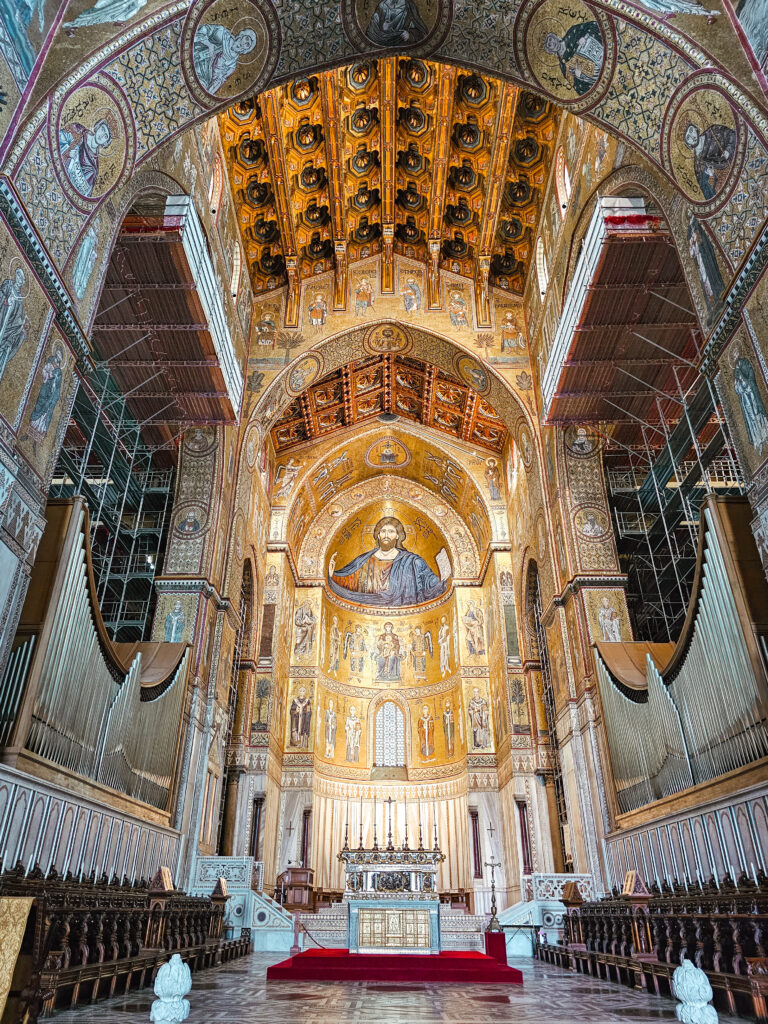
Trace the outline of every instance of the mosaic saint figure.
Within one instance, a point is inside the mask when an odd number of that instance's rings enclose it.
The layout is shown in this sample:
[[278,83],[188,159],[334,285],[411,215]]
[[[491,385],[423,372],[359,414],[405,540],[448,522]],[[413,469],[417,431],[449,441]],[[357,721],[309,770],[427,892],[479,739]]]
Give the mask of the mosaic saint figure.
[[417,724],[420,743],[420,748],[421,758],[428,759],[433,756],[435,751],[434,740],[434,718],[427,704],[422,706],[422,712]]
[[404,655],[404,651],[399,637],[394,631],[392,622],[385,622],[383,631],[377,638],[375,651],[372,651],[372,657],[375,658],[377,670],[377,679],[386,680],[401,680],[401,662]]
[[82,196],[91,197],[98,179],[100,154],[110,148],[118,133],[117,121],[113,113],[109,112],[103,117],[96,121],[92,129],[78,122],[72,122],[59,131],[59,147],[62,161],[71,184]]
[[754,448],[761,454],[764,445],[768,445],[768,415],[761,395],[758,388],[754,369],[749,360],[737,351],[734,366],[734,388],[738,397],[749,443]]
[[599,26],[596,21],[584,21],[572,25],[561,37],[554,33],[548,33],[545,39],[544,48],[547,53],[556,56],[562,76],[572,87],[577,94],[582,95],[589,91],[597,82],[604,62],[604,44]]
[[56,345],[52,355],[47,359],[42,368],[41,374],[43,382],[30,416],[30,427],[37,440],[42,440],[50,428],[55,409],[60,399],[63,377],[64,353],[61,345]]
[[333,699],[329,699],[325,717],[324,731],[325,739],[325,757],[331,759],[335,756],[335,751],[337,727],[337,716],[334,710],[334,704]]
[[378,46],[392,46],[418,43],[428,35],[428,29],[421,17],[415,0],[380,0],[368,24],[365,34],[371,42]]
[[328,581],[331,590],[339,596],[363,604],[389,606],[398,606],[421,603],[436,598],[445,592],[446,582],[433,572],[421,556],[405,548],[406,533],[402,523],[396,517],[382,517],[372,531],[376,547],[357,556],[337,571],[335,552],[329,562]]
[[410,638],[410,651],[415,678],[426,679],[426,662],[427,654],[433,657],[433,648],[432,635],[430,631],[422,632],[421,627],[416,626],[412,632]]
[[722,305],[722,297],[725,291],[725,286],[715,254],[713,243],[697,219],[691,215],[688,231],[689,252],[696,266],[705,301],[710,318]]
[[507,311],[500,326],[501,347],[502,351],[506,350],[525,349],[525,341],[512,312]]
[[355,624],[354,631],[350,625],[345,633],[343,655],[345,659],[349,656],[350,662],[350,669],[352,673],[363,673],[366,653],[368,649],[367,640],[368,634],[361,624]]
[[440,663],[440,669],[442,677],[450,673],[450,652],[451,630],[447,622],[446,616],[442,616],[440,621],[441,623],[437,635]]
[[77,297],[82,300],[88,285],[92,271],[98,255],[96,245],[98,236],[95,227],[91,226],[83,238],[73,266],[72,276],[73,288]]
[[110,23],[123,23],[135,17],[149,0],[97,0],[93,6],[85,10],[72,21],[64,23],[64,28],[70,30],[85,26],[89,26]]
[[300,685],[290,707],[290,738],[291,746],[300,748],[307,749],[309,744],[312,709],[312,703],[311,698],[307,696],[305,687]]
[[302,465],[303,464],[297,462],[291,457],[286,464],[281,465],[278,469],[276,479],[277,488],[274,495],[275,499],[283,498],[289,495],[292,489]]
[[310,601],[306,600],[297,608],[294,618],[296,633],[294,652],[297,656],[305,656],[311,654],[314,646],[316,618]]
[[466,301],[458,291],[452,291],[448,303],[448,312],[452,326],[460,329],[468,327],[467,316],[467,305]]
[[329,673],[338,673],[340,660],[341,634],[338,624],[338,617],[333,615],[329,633],[329,656],[328,663]]
[[360,747],[362,726],[361,721],[357,716],[356,710],[355,706],[351,706],[345,724],[346,750],[346,761],[355,763],[359,761]]
[[308,312],[310,324],[318,330],[325,324],[328,307],[326,300],[321,293],[316,293],[314,297],[310,302]]
[[621,620],[619,614],[607,596],[602,596],[598,613],[598,623],[600,627],[603,641],[610,642],[621,642]]
[[373,308],[374,300],[373,287],[366,277],[362,277],[355,290],[355,317],[361,316],[365,317],[369,309]]
[[255,49],[258,40],[255,31],[247,28],[235,34],[224,26],[215,24],[200,25],[195,33],[193,45],[193,62],[198,79],[205,90],[211,94],[216,94],[234,73],[241,57],[250,53]]
[[185,614],[180,600],[177,600],[165,618],[164,627],[164,638],[165,642],[180,642],[183,638],[183,634],[185,622]]
[[470,600],[466,612],[462,618],[465,628],[465,634],[469,655],[485,655],[485,620],[484,613],[475,600]]
[[455,725],[453,709],[450,700],[446,700],[442,716],[442,724],[445,742],[447,757],[453,757],[455,748]]
[[380,465],[396,465],[397,461],[397,454],[390,441],[386,439],[379,454],[379,461]]
[[485,477],[489,488],[489,494],[492,501],[501,501],[501,477],[498,462],[495,458],[488,458],[486,461]]
[[0,381],[3,376],[8,364],[26,339],[29,323],[24,304],[24,293],[27,280],[25,271],[21,267],[17,267],[13,279],[7,279],[0,283]]
[[0,0],[0,21],[6,30],[0,39],[0,49],[7,58],[11,66],[17,62],[26,79],[30,75],[38,55],[29,37],[29,30],[34,15],[37,14],[37,24],[39,32],[43,32],[45,26],[44,9],[46,0]]
[[683,135],[683,141],[693,154],[695,176],[705,200],[712,199],[717,193],[733,161],[736,152],[737,134],[734,128],[720,124],[712,124],[701,132],[697,125],[688,124]]
[[472,697],[468,703],[467,707],[471,732],[473,740],[473,749],[477,750],[488,748],[490,744],[490,723],[488,702],[482,695],[478,687],[474,687]]
[[581,532],[584,536],[593,537],[599,536],[604,532],[604,528],[597,519],[595,513],[591,512],[586,513],[584,524],[581,526]]
[[401,292],[403,307],[406,314],[410,315],[414,313],[418,313],[421,309],[422,301],[422,294],[419,285],[412,276],[407,278],[406,283]]
[[190,510],[186,514],[177,524],[177,528],[180,533],[187,534],[192,534],[200,531],[200,524],[195,515],[194,511]]

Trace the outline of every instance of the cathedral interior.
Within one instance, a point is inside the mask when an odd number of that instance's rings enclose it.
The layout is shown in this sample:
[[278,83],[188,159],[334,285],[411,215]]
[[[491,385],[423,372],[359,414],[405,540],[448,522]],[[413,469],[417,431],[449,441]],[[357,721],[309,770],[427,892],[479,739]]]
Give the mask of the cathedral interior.
[[[194,970],[191,1019],[246,1021],[476,1020],[503,982],[513,991],[490,1020],[554,1021],[537,991],[547,987],[568,1021],[672,1019],[686,964],[702,971],[716,1010],[732,1019],[768,1020],[768,6],[764,0],[492,0],[290,0],[0,0],[0,1022],[148,1020],[172,1020],[158,972],[175,952]],[[359,979],[408,983],[414,1004],[369,986],[359,1002],[340,966],[382,952],[404,956]],[[411,957],[450,966],[413,981]],[[470,970],[452,1009],[452,971]],[[582,999],[577,974],[594,980]]]

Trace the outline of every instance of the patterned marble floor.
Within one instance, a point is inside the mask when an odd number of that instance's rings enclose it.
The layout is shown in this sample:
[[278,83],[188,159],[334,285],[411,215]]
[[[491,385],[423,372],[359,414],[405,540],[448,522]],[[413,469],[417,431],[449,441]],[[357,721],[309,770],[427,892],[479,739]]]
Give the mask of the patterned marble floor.
[[[266,967],[284,957],[256,954],[242,960],[194,975],[188,1024],[430,1024],[444,1021],[453,1024],[496,1024],[503,1021],[518,1024],[609,1024],[618,1020],[644,1024],[675,1020],[674,1001],[636,992],[616,984],[596,981],[524,958],[511,963],[524,972],[524,986],[475,985],[471,986],[420,984],[404,986],[385,983],[295,983],[265,982]],[[52,1024],[148,1024],[153,993],[149,989],[85,1008],[56,1014]],[[739,1018],[720,1016],[724,1024],[747,1024]]]

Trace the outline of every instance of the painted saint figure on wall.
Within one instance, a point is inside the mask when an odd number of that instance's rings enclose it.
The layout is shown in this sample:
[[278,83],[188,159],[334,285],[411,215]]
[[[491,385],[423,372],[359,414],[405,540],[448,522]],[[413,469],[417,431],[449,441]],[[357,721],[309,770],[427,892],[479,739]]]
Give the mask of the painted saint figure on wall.
[[467,708],[473,743],[473,749],[478,750],[485,749],[490,746],[490,723],[488,702],[482,695],[478,687],[474,687],[472,697],[468,703]]
[[333,699],[329,699],[325,717],[325,724],[324,728],[325,738],[325,757],[331,759],[335,756],[335,751],[337,727],[337,716],[334,710],[334,704]]
[[308,748],[309,744],[312,709],[311,697],[307,696],[305,687],[300,685],[290,707],[290,740],[291,746],[304,749]]
[[316,618],[310,601],[306,599],[297,609],[294,616],[294,622],[296,630],[296,636],[294,652],[297,656],[306,656],[311,654],[314,647]]
[[368,279],[364,277],[359,281],[355,290],[355,317],[361,316],[365,317],[368,311],[373,307],[374,301],[373,287]]
[[599,25],[594,21],[584,21],[572,25],[561,37],[554,33],[548,33],[545,39],[544,48],[547,53],[556,56],[563,77],[572,87],[578,95],[583,95],[595,85],[599,77],[604,62],[604,45]]
[[447,622],[446,616],[441,616],[440,625],[437,636],[439,652],[441,677],[450,674],[450,652],[451,630]]
[[422,712],[417,725],[420,743],[420,751],[422,759],[428,759],[434,756],[435,749],[434,742],[434,718],[430,711],[429,706],[425,704],[422,708]]
[[408,277],[405,284],[402,289],[401,293],[404,310],[406,314],[411,315],[420,311],[422,302],[422,295],[420,287],[413,277]]
[[426,679],[426,662],[427,654],[433,657],[433,648],[432,635],[430,631],[423,632],[420,626],[416,626],[412,632],[410,638],[410,651],[414,675],[417,678]]
[[10,361],[26,339],[29,326],[29,320],[25,312],[24,300],[27,292],[27,280],[26,273],[21,267],[17,267],[13,277],[0,282],[0,381]]
[[621,620],[619,614],[610,600],[607,596],[602,596],[598,613],[598,623],[600,627],[603,641],[608,642],[621,642]]
[[713,243],[697,219],[691,215],[688,231],[689,252],[696,266],[706,305],[709,319],[721,308],[725,286],[715,254]]
[[406,533],[402,523],[396,517],[384,517],[377,522],[372,534],[377,547],[357,556],[337,571],[336,566],[337,554],[333,554],[329,563],[328,582],[331,590],[339,596],[361,604],[391,606],[417,604],[437,598],[445,592],[447,583],[433,572],[421,556],[405,548]]
[[252,52],[257,44],[257,35],[253,30],[247,28],[237,33],[233,33],[223,25],[207,24],[198,27],[194,37],[193,50],[193,62],[198,79],[205,90],[211,94],[216,94],[234,73],[240,58]]
[[41,373],[42,383],[34,406],[30,416],[30,430],[35,441],[42,441],[50,428],[54,413],[60,399],[63,379],[64,351],[61,345],[56,345],[52,354],[43,365]]
[[485,619],[483,611],[475,600],[470,600],[466,612],[462,618],[465,628],[465,634],[469,655],[485,655]]
[[348,626],[344,637],[343,657],[350,659],[350,668],[352,673],[363,673],[365,666],[365,657],[368,650],[367,640],[368,632],[358,623],[354,627]]
[[164,638],[165,642],[180,642],[183,638],[183,634],[185,623],[185,614],[180,600],[176,600],[171,610],[166,616],[164,624]]
[[376,661],[377,673],[377,679],[394,681],[401,679],[401,662],[404,653],[399,636],[394,631],[392,622],[385,622],[383,631],[376,640],[376,649],[373,655]]
[[365,34],[375,46],[396,46],[400,44],[415,44],[424,39],[429,31],[420,14],[415,0],[380,0],[367,26]]
[[346,750],[346,761],[356,763],[359,761],[362,725],[361,721],[357,714],[355,706],[351,706],[345,724]]
[[333,615],[329,633],[329,650],[328,667],[329,673],[337,674],[339,669],[341,640],[341,633],[338,624],[338,617]]
[[91,130],[80,122],[72,122],[59,131],[59,147],[62,161],[68,178],[75,189],[84,197],[92,197],[97,182],[101,155],[111,147],[118,134],[118,126],[114,115],[110,110],[106,115],[95,122]]
[[683,142],[693,154],[694,172],[700,189],[705,200],[712,199],[718,192],[727,174],[735,156],[737,139],[737,132],[731,127],[721,124],[711,124],[703,131],[696,125],[688,123],[683,135]]
[[763,445],[768,445],[768,415],[761,395],[758,388],[754,369],[750,361],[737,349],[734,354],[734,389],[738,397],[749,443],[757,452],[762,453]]
[[453,709],[450,700],[446,700],[442,716],[442,722],[446,751],[446,755],[451,758],[454,755],[455,745],[455,725]]

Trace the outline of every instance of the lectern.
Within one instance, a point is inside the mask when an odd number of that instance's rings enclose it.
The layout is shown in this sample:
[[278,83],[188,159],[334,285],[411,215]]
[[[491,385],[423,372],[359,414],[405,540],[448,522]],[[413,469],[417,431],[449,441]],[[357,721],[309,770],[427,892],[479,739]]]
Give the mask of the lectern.
[[310,911],[314,910],[314,888],[313,884],[314,874],[313,870],[305,867],[288,867],[278,878],[278,890],[283,894],[282,903],[286,910],[297,910]]

